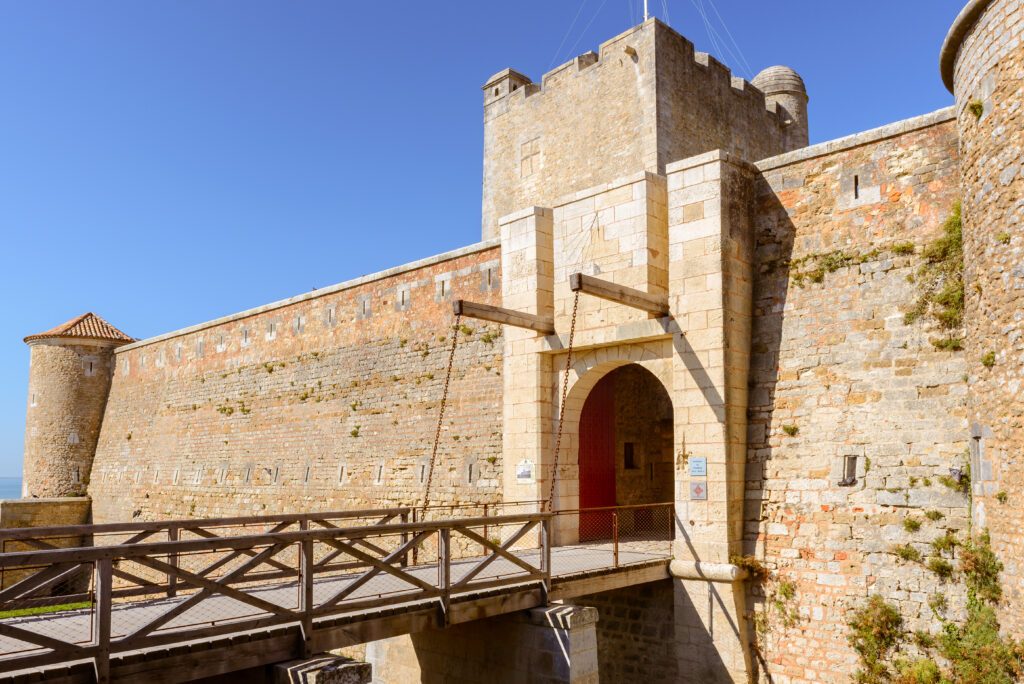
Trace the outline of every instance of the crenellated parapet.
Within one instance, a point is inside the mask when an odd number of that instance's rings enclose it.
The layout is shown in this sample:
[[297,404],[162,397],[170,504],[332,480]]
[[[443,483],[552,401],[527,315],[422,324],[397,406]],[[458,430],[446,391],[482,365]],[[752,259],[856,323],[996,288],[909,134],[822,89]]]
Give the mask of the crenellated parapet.
[[[763,91],[758,85],[777,86],[776,80],[749,82],[734,75],[730,69],[709,54],[696,51],[692,42],[654,18],[602,43],[596,52],[586,52],[545,73],[538,83],[511,68],[497,73],[484,84],[484,168],[482,229],[484,240],[497,236],[498,218],[528,206],[548,206],[559,197],[640,172],[664,173],[667,163],[719,148],[754,162],[807,144],[806,92]],[[799,76],[787,69],[802,86]]]

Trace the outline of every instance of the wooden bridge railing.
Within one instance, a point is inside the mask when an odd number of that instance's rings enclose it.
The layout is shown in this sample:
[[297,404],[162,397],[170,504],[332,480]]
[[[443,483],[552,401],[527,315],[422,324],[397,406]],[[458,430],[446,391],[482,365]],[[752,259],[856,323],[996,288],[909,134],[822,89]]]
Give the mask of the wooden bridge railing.
[[[306,645],[310,645],[318,618],[403,603],[433,602],[446,617],[453,596],[511,585],[538,584],[549,592],[551,577],[551,514],[527,514],[431,521],[338,525],[323,516],[281,516],[273,528],[298,522],[300,530],[275,529],[259,534],[165,541],[137,540],[132,544],[16,551],[0,554],[0,571],[18,573],[21,579],[0,591],[0,673],[83,659],[95,660],[99,682],[107,679],[111,655],[288,623],[300,625]],[[70,577],[85,578],[88,586],[61,586]],[[39,600],[45,596],[47,615],[33,615]],[[396,508],[385,515],[404,518],[409,512]],[[171,529],[167,524],[154,528],[143,522],[144,531]],[[345,513],[363,522],[367,512]],[[419,562],[410,562],[415,549]]]

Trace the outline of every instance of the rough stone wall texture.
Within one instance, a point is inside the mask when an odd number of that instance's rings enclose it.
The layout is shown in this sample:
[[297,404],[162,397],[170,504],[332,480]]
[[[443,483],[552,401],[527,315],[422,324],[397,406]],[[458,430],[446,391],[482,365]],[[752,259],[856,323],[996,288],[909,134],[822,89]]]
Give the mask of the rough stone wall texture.
[[[988,7],[961,44],[954,73],[964,198],[965,304],[967,370],[969,374],[975,525],[990,529],[994,549],[1004,563],[1003,583],[1005,600],[999,616],[1005,628],[1017,637],[1024,636],[1024,402],[1020,399],[1024,386],[1024,166],[1024,47],[1021,42],[1024,25],[1024,3],[1019,0],[997,0]],[[994,353],[993,364],[986,368],[981,359]],[[972,103],[982,105],[980,116],[972,111]]]
[[600,680],[605,684],[644,682],[678,682],[677,649],[673,611],[673,587],[671,579],[633,587],[582,597],[573,602],[579,605],[589,606],[598,609],[597,639]]
[[[421,501],[453,331],[450,301],[454,296],[498,304],[500,273],[496,250],[490,248],[280,306],[181,334],[132,345],[120,351],[91,482],[95,521],[260,514],[292,511],[349,509]],[[431,496],[433,502],[492,501],[501,500],[501,438],[502,340],[500,328],[465,320],[456,357]]]
[[[0,500],[0,529],[78,525],[87,524],[90,520],[90,499],[86,497],[63,497],[9,500]],[[35,571],[29,570],[7,570],[0,572],[0,588],[8,587]],[[30,551],[38,548],[22,542],[7,540],[0,545],[0,552]],[[63,548],[83,545],[87,541],[80,537],[66,537],[49,540],[53,545]]]
[[767,109],[763,93],[737,78],[711,57],[694,51],[693,44],[665,25],[653,19],[601,44],[598,54],[587,53],[545,74],[540,85],[519,82],[513,75],[490,83],[484,94],[484,166],[482,231],[485,239],[498,235],[498,218],[531,205],[551,207],[562,196],[643,171],[664,173],[666,163],[714,149],[724,149],[753,160],[784,152],[784,129],[776,113]]
[[599,680],[598,648],[595,625],[598,621],[597,610],[581,606],[553,605],[520,613],[484,619],[439,630],[423,631],[410,635],[415,654],[406,654],[404,666],[395,672],[396,676],[384,677],[378,664],[374,663],[375,680],[384,684],[476,684],[483,681],[499,684],[596,684]]
[[86,490],[113,373],[113,353],[109,346],[45,341],[30,344],[30,370],[24,457],[23,495],[29,497],[82,496]]
[[[956,129],[947,115],[877,141],[806,156],[793,155],[763,162],[755,215],[757,256],[750,384],[745,550],[763,560],[777,578],[749,596],[770,627],[759,635],[759,649],[775,682],[820,682],[855,668],[856,657],[847,644],[846,610],[876,592],[899,604],[910,630],[925,627],[932,621],[927,601],[932,592],[946,593],[955,607],[964,600],[920,564],[901,561],[890,550],[895,544],[911,544],[927,557],[932,552],[927,543],[949,530],[964,534],[970,520],[967,497],[940,484],[938,478],[964,462],[967,445],[966,374],[970,361],[961,353],[936,350],[929,339],[940,337],[923,319],[908,326],[903,317],[918,295],[908,278],[920,265],[922,247],[942,234],[942,226],[960,192]],[[763,595],[776,593],[779,581],[793,582],[797,593],[784,606],[799,613],[799,622],[789,628]],[[800,279],[799,274],[815,270],[834,251],[852,257],[852,264]],[[846,457],[855,457],[856,483],[842,487]],[[915,253],[901,255],[892,247],[901,241],[915,244]],[[919,532],[909,532],[902,524],[909,519],[922,522]],[[944,515],[938,522],[924,518],[926,509]]]

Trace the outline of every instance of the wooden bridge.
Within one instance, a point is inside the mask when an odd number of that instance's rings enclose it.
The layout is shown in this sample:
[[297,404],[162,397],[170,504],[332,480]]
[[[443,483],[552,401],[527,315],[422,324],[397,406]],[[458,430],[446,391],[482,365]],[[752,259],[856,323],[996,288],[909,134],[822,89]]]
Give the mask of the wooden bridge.
[[133,681],[180,682],[302,657],[337,648],[531,608],[555,601],[667,578],[674,524],[672,503],[547,513],[539,502],[400,508],[294,515],[0,530],[0,675],[9,681],[84,682]]

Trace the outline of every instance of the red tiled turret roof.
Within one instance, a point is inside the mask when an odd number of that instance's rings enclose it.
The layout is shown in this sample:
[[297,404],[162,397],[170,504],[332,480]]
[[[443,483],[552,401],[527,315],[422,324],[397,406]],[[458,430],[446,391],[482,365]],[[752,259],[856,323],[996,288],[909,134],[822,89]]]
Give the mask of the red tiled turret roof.
[[36,340],[62,338],[73,338],[96,339],[112,341],[124,344],[134,342],[135,340],[100,317],[90,312],[73,319],[48,331],[23,338],[26,343]]

